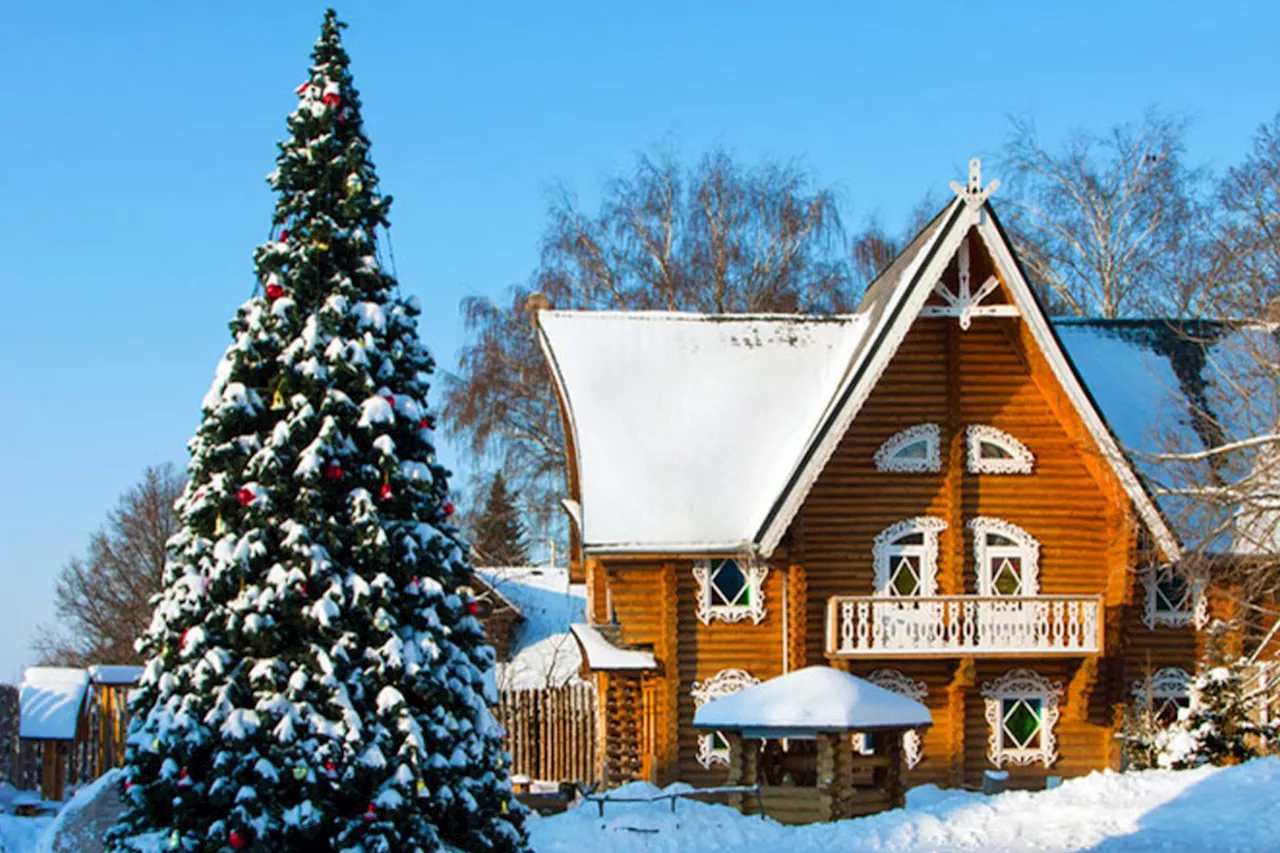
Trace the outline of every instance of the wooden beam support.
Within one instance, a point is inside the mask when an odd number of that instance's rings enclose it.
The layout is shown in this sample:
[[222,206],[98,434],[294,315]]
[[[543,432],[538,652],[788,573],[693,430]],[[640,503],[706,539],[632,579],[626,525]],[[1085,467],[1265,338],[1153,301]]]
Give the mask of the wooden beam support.
[[966,692],[976,684],[976,665],[973,657],[964,657],[959,660],[954,674],[947,688],[947,698],[949,733],[949,745],[950,783],[952,787],[961,788],[964,783],[966,751],[965,735],[966,725]]

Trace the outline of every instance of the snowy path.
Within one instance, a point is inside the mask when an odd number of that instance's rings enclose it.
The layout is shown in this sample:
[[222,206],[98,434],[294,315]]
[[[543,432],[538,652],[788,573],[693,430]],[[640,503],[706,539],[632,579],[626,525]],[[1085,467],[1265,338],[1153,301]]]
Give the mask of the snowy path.
[[[906,810],[841,823],[789,828],[758,818],[747,818],[726,807],[681,801],[673,815],[667,805],[608,805],[602,821],[593,807],[531,822],[531,836],[536,853],[574,853],[578,851],[711,853],[815,853],[984,851],[988,853],[1015,851],[1118,853],[1212,850],[1216,853],[1280,851],[1280,758],[1259,760],[1241,767],[1125,775],[1101,773],[1066,782],[1057,790],[1032,793],[1014,792],[996,797],[924,787],[911,792]],[[654,792],[650,786],[636,785],[636,793]]]

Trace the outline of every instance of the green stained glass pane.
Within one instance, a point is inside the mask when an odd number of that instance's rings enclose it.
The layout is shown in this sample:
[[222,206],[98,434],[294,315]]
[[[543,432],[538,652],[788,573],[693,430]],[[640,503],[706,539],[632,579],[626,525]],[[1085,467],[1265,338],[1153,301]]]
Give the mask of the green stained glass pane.
[[1008,559],[997,562],[993,585],[997,594],[1007,596],[1017,595],[1020,589],[1020,580],[1018,569],[1020,561]]
[[1028,746],[1041,727],[1041,701],[1037,699],[1005,699],[1005,729],[1015,742],[1015,746],[1020,748]]
[[919,586],[919,581],[907,561],[904,559],[893,579],[893,589],[898,596],[911,596],[917,594]]
[[726,751],[730,748],[728,742],[720,732],[713,732],[711,736],[713,749],[719,751]]

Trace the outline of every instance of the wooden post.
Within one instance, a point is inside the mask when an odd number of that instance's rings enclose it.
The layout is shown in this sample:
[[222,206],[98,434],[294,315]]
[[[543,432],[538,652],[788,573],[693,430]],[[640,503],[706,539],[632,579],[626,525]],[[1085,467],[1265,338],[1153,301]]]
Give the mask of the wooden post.
[[[744,784],[741,780],[745,771],[743,738],[739,732],[733,731],[728,731],[720,733],[729,746],[729,768],[726,783],[727,787]],[[735,793],[727,795],[727,804],[741,811],[744,810],[744,797],[740,794]]]
[[905,786],[903,782],[904,757],[902,743],[905,730],[896,729],[885,733],[883,737],[877,738],[877,742],[883,740],[885,744],[884,754],[888,760],[885,770],[884,788],[889,797],[892,808],[901,808],[905,806]]
[[966,750],[965,736],[966,722],[966,691],[973,686],[976,680],[976,667],[974,658],[966,657],[958,661],[955,673],[947,689],[948,722],[950,737],[949,741],[950,781],[952,787],[960,788],[964,785]]

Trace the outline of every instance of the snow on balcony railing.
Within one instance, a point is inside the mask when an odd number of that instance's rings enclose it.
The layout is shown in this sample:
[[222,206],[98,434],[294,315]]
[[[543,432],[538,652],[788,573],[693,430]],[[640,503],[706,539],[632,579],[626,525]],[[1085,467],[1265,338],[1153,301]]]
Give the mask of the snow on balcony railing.
[[826,653],[834,657],[957,654],[1063,654],[1074,655],[1098,653],[1102,648],[1101,597],[1047,595],[1010,597],[959,596],[917,597],[833,596],[828,600]]

